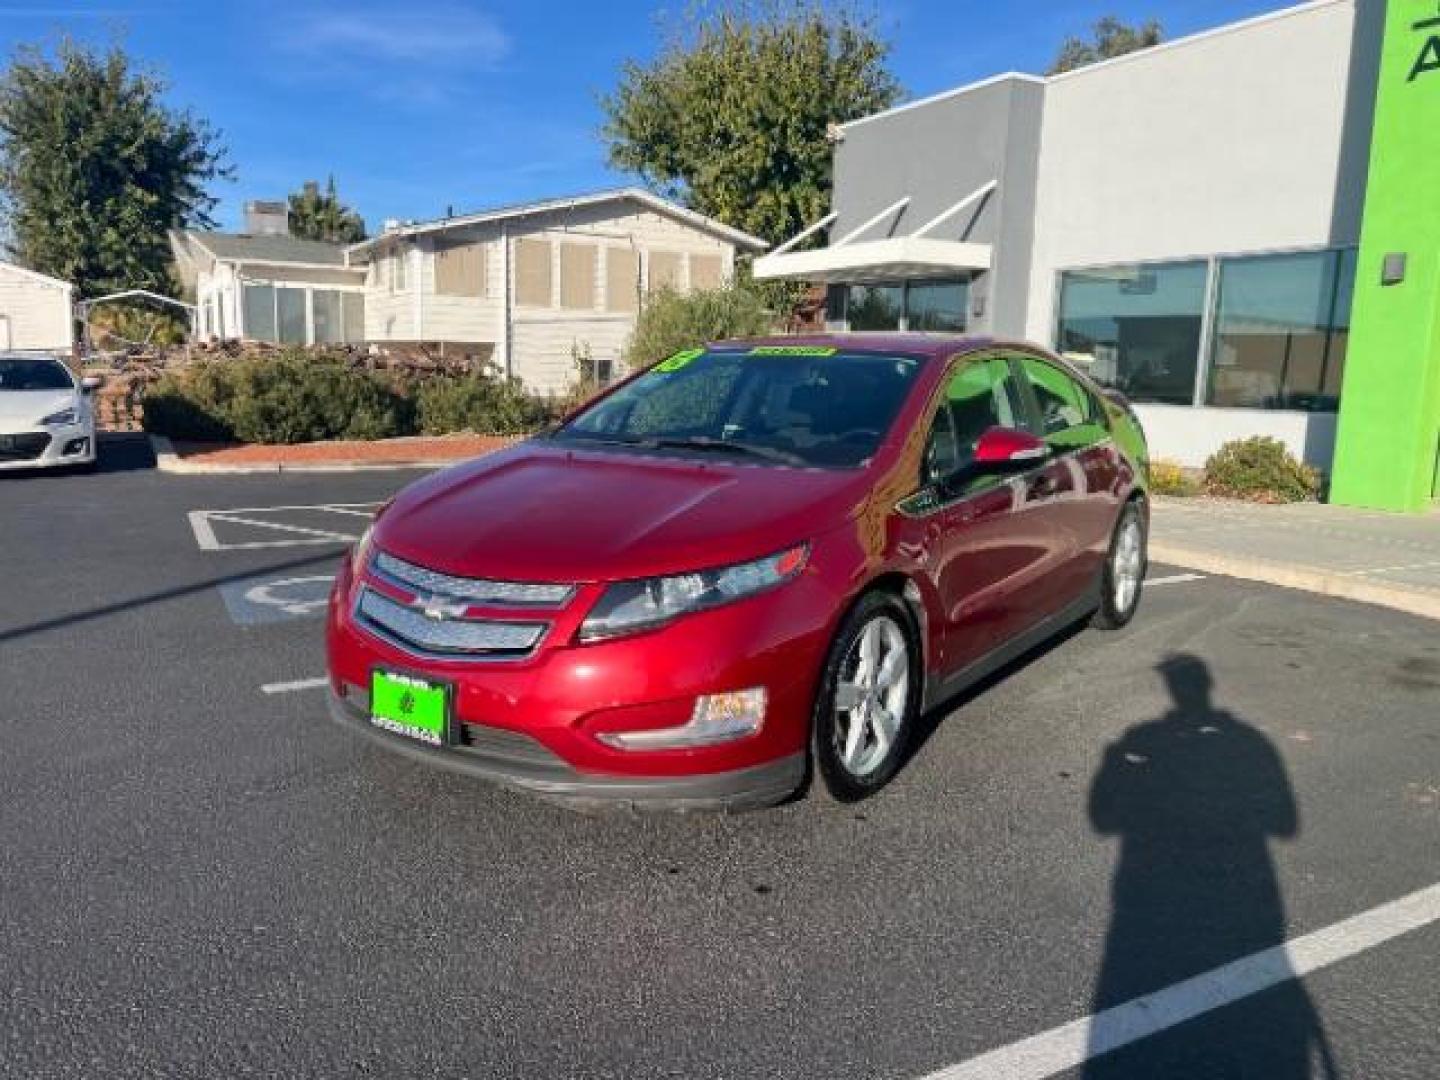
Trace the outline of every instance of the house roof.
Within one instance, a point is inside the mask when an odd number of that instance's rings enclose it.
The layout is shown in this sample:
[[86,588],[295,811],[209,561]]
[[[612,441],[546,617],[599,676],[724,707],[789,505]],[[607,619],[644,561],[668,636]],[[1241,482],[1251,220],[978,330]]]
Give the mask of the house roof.
[[13,272],[39,283],[67,290],[73,289],[73,285],[63,280],[31,270],[18,264],[4,261],[0,261],[0,267],[7,271]]
[[558,198],[507,205],[425,222],[407,224],[350,247],[351,252],[365,252],[376,244],[392,238],[426,234],[447,229],[511,219],[575,207],[630,200],[638,202],[658,212],[673,216],[699,229],[713,233],[744,249],[756,251],[765,250],[769,245],[763,240],[640,188],[631,186]]
[[346,267],[344,244],[300,239],[288,236],[188,231],[185,236],[217,260],[277,264],[291,263],[304,265]]

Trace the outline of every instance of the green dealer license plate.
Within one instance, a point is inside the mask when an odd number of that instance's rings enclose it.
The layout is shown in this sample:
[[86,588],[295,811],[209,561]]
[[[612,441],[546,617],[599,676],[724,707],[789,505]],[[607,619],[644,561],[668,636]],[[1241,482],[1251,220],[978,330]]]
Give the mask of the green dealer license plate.
[[371,722],[377,727],[436,746],[444,744],[447,730],[448,710],[446,687],[410,676],[376,669],[371,674]]

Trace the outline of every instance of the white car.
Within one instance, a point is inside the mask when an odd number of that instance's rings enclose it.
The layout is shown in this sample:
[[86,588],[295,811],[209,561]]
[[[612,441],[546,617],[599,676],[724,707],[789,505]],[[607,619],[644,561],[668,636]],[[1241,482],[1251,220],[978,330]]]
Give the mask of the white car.
[[51,357],[0,354],[0,471],[55,466],[90,466],[97,460],[95,418],[91,394],[103,381],[96,376],[77,379],[63,363]]

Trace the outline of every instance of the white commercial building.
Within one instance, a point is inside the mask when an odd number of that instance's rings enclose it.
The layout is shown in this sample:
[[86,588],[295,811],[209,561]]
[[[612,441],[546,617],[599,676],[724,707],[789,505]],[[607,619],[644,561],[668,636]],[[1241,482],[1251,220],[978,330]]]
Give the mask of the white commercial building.
[[1040,341],[1078,359],[1137,403],[1156,457],[1198,466],[1227,438],[1271,434],[1323,469],[1331,464],[1365,189],[1384,6],[1377,0],[1319,0],[1060,75],[1005,74],[843,125],[837,130],[828,246],[810,251],[783,247],[756,262],[757,276],[829,282],[828,321],[833,328],[945,330]]

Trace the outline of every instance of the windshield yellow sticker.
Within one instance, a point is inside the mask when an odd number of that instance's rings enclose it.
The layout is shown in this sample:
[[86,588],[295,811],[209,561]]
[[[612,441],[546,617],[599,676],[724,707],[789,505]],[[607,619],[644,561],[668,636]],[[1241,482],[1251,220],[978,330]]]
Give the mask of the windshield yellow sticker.
[[838,348],[830,346],[782,345],[756,346],[750,350],[749,355],[756,356],[833,356],[838,352]]
[[705,349],[701,348],[679,351],[657,365],[654,370],[658,372],[668,373],[678,371],[705,353]]

